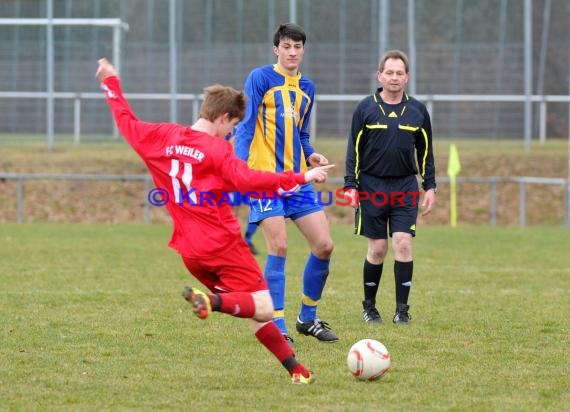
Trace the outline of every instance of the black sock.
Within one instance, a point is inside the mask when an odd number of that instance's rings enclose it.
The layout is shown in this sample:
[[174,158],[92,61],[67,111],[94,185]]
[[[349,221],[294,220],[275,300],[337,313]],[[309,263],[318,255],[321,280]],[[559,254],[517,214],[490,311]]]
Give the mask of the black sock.
[[413,266],[413,261],[405,262],[395,261],[394,266],[395,281],[395,285],[396,303],[407,304],[412,282]]
[[217,294],[212,294],[211,296],[210,294],[210,299],[212,311],[219,311],[219,310],[221,306],[221,297]]
[[287,371],[291,372],[295,367],[298,363],[293,354],[292,356],[290,356],[281,362],[283,366],[287,369]]
[[364,299],[374,301],[376,297],[379,286],[383,268],[383,263],[379,264],[380,265],[373,264],[365,260],[363,270]]

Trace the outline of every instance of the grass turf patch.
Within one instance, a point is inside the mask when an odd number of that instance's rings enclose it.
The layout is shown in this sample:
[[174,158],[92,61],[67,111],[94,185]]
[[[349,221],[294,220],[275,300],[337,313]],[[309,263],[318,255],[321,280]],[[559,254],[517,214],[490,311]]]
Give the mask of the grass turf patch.
[[[352,235],[350,225],[335,225],[332,229],[336,247],[327,286],[318,313],[342,339],[328,346],[294,332],[294,320],[300,304],[301,275],[308,251],[300,235],[291,225],[287,271],[287,321],[295,339],[298,358],[314,371],[319,381],[312,387],[289,385],[285,370],[250,334],[247,322],[216,313],[203,322],[194,317],[181,295],[183,285],[196,285],[175,253],[166,247],[171,227],[162,225],[3,224],[0,236],[0,280],[1,340],[0,399],[7,410],[242,410],[247,407],[260,410],[314,410],[314,404],[322,411],[370,410],[433,410],[510,411],[561,410],[570,402],[568,379],[569,305],[566,293],[570,288],[569,263],[566,251],[568,231],[560,228],[465,228],[421,227],[414,242],[415,270],[410,302],[413,322],[409,327],[393,325],[390,320],[394,309],[394,286],[391,257],[386,262],[377,303],[386,323],[374,328],[361,320],[362,268],[367,241]],[[357,382],[346,368],[346,355],[352,343],[368,336],[386,344],[393,358],[393,369],[378,382]]]

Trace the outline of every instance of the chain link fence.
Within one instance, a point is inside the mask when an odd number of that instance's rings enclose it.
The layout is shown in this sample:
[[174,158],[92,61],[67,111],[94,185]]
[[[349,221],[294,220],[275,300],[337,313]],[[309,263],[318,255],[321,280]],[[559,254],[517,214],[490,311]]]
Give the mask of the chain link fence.
[[[128,24],[129,30],[121,34],[120,63],[125,91],[132,93],[172,93],[171,58],[172,37],[176,45],[176,93],[199,93],[210,83],[220,83],[240,88],[251,68],[276,61],[272,51],[272,33],[279,23],[294,20],[305,28],[308,38],[302,72],[314,80],[318,94],[365,95],[376,89],[375,70],[382,49],[397,48],[414,53],[411,92],[423,95],[440,94],[492,94],[525,95],[525,32],[524,2],[519,0],[416,0],[400,1],[378,0],[53,0],[3,0],[0,4],[0,18],[47,18],[48,4],[53,6],[53,18],[116,18]],[[569,95],[570,4],[565,0],[533,0],[531,4],[532,95]],[[107,26],[53,26],[53,90],[57,92],[91,93],[100,91],[93,76],[98,57],[114,55],[113,31]],[[524,133],[525,111],[522,103],[485,101],[481,102],[443,102],[433,106],[436,137],[521,138]],[[0,92],[46,91],[48,79],[47,26],[0,25]],[[46,134],[46,99],[0,97],[0,133]],[[318,135],[346,137],[355,102],[339,100],[319,104],[317,125]],[[92,99],[81,102],[81,131],[86,135],[111,135],[113,128],[108,111],[102,100]],[[546,133],[549,137],[568,137],[568,102],[553,102],[548,105]],[[53,104],[55,134],[72,134],[74,129],[74,103],[72,99],[56,99]],[[171,118],[169,102],[147,99],[134,102],[134,108],[141,118],[151,121],[165,121]],[[180,101],[176,106],[175,120],[185,123],[193,122],[192,101]],[[538,135],[539,105],[533,104],[534,136]]]

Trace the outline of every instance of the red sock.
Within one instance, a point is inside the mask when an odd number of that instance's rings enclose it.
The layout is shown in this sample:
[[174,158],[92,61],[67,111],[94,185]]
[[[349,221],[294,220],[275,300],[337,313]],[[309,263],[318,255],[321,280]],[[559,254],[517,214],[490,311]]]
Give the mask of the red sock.
[[250,293],[244,292],[232,292],[230,293],[218,294],[221,301],[219,311],[239,318],[253,318],[255,311],[255,306],[253,298]]
[[270,321],[259,329],[255,334],[256,338],[281,362],[285,361],[287,358],[294,357],[294,353],[286,341],[278,327],[271,321]]

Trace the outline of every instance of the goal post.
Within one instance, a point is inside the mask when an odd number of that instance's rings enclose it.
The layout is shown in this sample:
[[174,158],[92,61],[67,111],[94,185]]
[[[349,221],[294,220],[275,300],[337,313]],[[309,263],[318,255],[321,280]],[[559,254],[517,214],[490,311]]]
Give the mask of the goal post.
[[[129,31],[129,24],[118,18],[55,18],[51,19],[45,18],[0,18],[0,26],[46,26],[50,25],[57,26],[76,26],[83,27],[87,26],[108,27],[113,29],[113,65],[119,70],[120,60],[121,31]],[[48,44],[46,47],[54,47]]]
[[129,24],[118,18],[0,18],[0,26],[45,26],[48,32],[46,39],[46,54],[48,61],[46,74],[47,82],[46,86],[47,98],[46,112],[47,126],[47,143],[49,152],[53,150],[53,119],[54,115],[53,110],[54,92],[53,87],[54,71],[53,67],[54,45],[54,41],[51,28],[54,26],[72,26],[83,27],[87,26],[102,27],[110,27],[113,31],[112,60],[114,65],[120,73],[120,68],[121,32],[129,30]]

